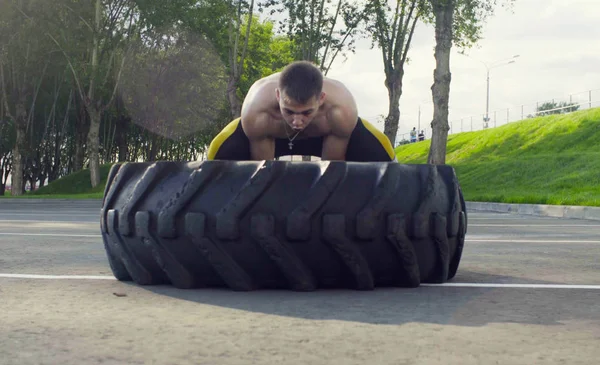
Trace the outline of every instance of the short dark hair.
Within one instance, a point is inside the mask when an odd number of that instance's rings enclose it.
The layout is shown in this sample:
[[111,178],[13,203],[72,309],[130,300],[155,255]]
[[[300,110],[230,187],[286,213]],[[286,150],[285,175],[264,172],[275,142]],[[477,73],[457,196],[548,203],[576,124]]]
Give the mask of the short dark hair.
[[281,73],[279,81],[279,89],[283,92],[291,99],[299,103],[304,103],[308,102],[310,98],[314,97],[319,98],[322,90],[323,82],[323,76],[319,68],[309,61],[295,61],[284,68]]

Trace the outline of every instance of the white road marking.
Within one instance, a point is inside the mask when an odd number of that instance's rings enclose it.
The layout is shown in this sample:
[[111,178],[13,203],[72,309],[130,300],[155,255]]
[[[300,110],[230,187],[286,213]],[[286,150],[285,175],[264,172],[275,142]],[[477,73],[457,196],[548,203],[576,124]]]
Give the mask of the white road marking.
[[516,239],[477,239],[474,238],[470,239],[466,239],[465,242],[494,242],[517,243],[600,243],[600,240],[554,240],[538,239],[534,240]]
[[78,237],[95,238],[102,237],[102,235],[95,235],[73,234],[62,234],[58,233],[54,234],[44,233],[20,233],[4,232],[0,232],[0,235],[7,236],[31,236],[52,237]]
[[[455,283],[433,284],[422,283],[421,286],[426,287],[460,287],[483,288],[516,288],[539,289],[573,289],[596,290],[600,290],[600,285],[581,285],[559,284],[506,284],[484,283]],[[113,276],[74,275],[52,275],[30,274],[16,274],[0,273],[0,278],[34,279],[55,280],[118,280]]]
[[469,215],[468,218],[470,220],[533,220],[546,221],[557,220],[561,218],[555,217],[547,217],[549,216],[541,217],[537,217],[533,216],[523,217],[514,215],[506,216],[498,216],[494,217],[484,216],[475,216]]
[[581,285],[559,284],[515,284],[477,283],[455,283],[433,284],[422,283],[421,286],[438,287],[465,287],[488,288],[518,288],[541,289],[579,289],[596,290],[600,290],[600,285]]
[[[555,240],[537,239],[533,240],[519,239],[482,239],[472,238],[464,240],[466,243],[479,242],[515,243],[600,243],[600,240]],[[5,232],[0,232],[0,236],[27,236],[50,237],[62,237],[67,238],[71,237],[94,238],[101,238],[103,235],[95,234],[82,234],[40,233]]]
[[19,216],[38,216],[42,215],[53,216],[72,216],[74,215],[79,216],[83,215],[90,216],[100,216],[100,213],[91,213],[88,211],[70,211],[69,213],[53,212],[49,212],[27,213],[5,212],[0,212],[0,215]]
[[98,222],[94,221],[82,221],[60,220],[4,220],[0,219],[0,224],[7,223],[38,223],[59,224],[69,223],[76,224],[95,224],[99,225],[100,224],[99,220]]
[[468,227],[600,227],[600,225],[596,224],[468,224]]
[[102,276],[80,275],[49,275],[27,274],[16,274],[0,273],[0,278],[8,278],[31,279],[57,279],[64,280],[62,279],[81,280],[116,280],[115,276]]

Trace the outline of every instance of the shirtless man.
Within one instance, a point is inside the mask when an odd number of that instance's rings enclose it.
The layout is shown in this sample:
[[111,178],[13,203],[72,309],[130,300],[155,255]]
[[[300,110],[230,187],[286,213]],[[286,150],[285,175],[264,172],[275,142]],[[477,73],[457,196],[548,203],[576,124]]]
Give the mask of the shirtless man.
[[212,141],[208,153],[208,160],[271,160],[286,155],[304,155],[317,156],[324,160],[367,161],[395,161],[395,153],[388,138],[365,120],[359,118],[355,101],[348,89],[340,82],[324,77],[319,69],[310,62],[298,61],[289,65],[280,72],[256,81],[249,90],[242,106],[241,117],[229,123]]

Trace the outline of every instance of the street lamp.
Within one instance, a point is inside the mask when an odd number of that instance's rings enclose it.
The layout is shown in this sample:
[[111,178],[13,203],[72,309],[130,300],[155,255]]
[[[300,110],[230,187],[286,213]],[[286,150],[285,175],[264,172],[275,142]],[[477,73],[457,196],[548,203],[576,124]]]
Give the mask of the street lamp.
[[484,128],[487,128],[489,120],[490,120],[489,115],[489,106],[490,84],[490,70],[499,67],[508,65],[516,62],[515,59],[521,56],[519,55],[515,55],[512,57],[506,59],[495,61],[489,64],[480,60],[461,53],[463,55],[470,58],[482,63],[486,69],[487,73],[486,82],[487,82],[486,103],[486,113],[484,119]]
[[508,65],[516,62],[514,59],[519,57],[521,55],[516,55],[511,58],[498,61],[496,61],[489,66],[484,61],[479,61],[486,67],[487,73],[487,84],[486,107],[486,114],[484,118],[484,128],[488,128],[488,123],[490,119],[489,116],[489,106],[490,84],[490,70],[499,67]]

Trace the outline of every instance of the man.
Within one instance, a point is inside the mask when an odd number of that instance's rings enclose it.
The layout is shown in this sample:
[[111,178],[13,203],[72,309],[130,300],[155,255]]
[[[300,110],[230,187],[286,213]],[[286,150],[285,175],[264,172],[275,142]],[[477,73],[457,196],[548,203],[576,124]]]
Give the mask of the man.
[[208,160],[271,160],[286,155],[304,155],[317,156],[324,160],[363,161],[395,161],[395,153],[388,138],[365,120],[359,118],[355,101],[348,89],[340,82],[324,77],[319,69],[310,62],[298,61],[290,64],[280,72],[259,80],[251,86],[243,103],[240,117],[229,123],[212,141],[208,153]]

